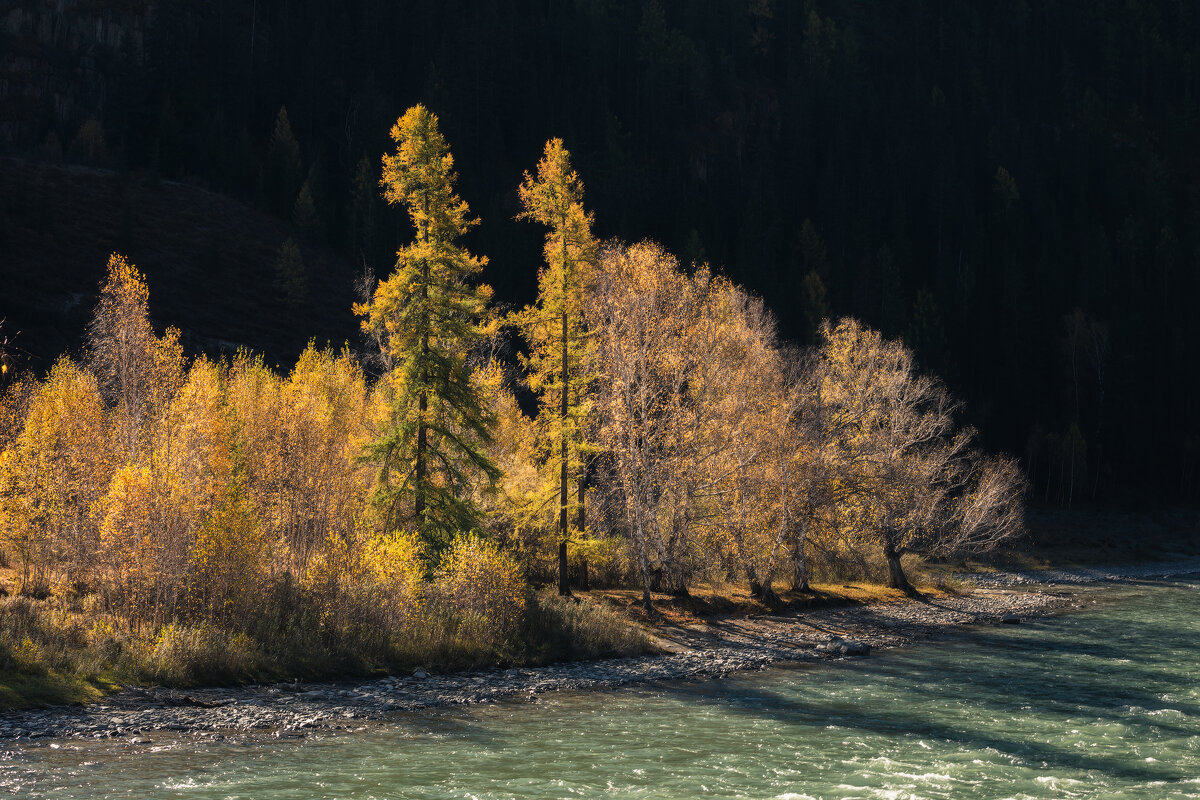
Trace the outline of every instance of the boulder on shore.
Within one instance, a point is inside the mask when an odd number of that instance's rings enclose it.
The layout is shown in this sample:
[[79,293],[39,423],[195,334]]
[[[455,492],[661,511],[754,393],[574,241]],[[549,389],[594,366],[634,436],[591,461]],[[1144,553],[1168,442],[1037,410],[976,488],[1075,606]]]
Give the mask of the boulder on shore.
[[827,653],[836,655],[853,656],[865,656],[869,655],[870,649],[870,645],[862,641],[851,639],[844,639],[840,637],[833,637],[830,641],[818,648]]

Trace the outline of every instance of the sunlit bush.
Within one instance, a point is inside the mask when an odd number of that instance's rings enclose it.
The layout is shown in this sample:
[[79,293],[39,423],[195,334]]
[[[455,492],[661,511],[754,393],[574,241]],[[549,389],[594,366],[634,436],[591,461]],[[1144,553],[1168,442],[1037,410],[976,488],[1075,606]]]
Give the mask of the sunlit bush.
[[183,589],[193,543],[196,498],[176,471],[157,470],[130,464],[117,470],[101,507],[103,515],[101,538],[103,544],[105,583],[111,605],[120,608],[137,629],[145,622],[155,623],[173,614]]
[[189,568],[189,610],[214,621],[241,618],[253,613],[259,591],[267,571],[265,543],[257,520],[250,505],[239,487],[230,487],[226,494],[203,521],[192,546]]
[[348,545],[357,534],[372,476],[370,468],[357,462],[367,410],[366,384],[360,368],[349,355],[308,347],[286,380],[267,368],[259,358],[241,354],[228,374],[228,402],[237,426],[237,448],[242,457],[247,493],[260,519],[275,561],[298,578],[305,574],[310,560],[329,544]]
[[207,682],[235,680],[254,673],[261,665],[262,655],[251,639],[243,633],[231,633],[208,626],[188,626],[172,623],[161,628],[153,642],[147,643],[147,653],[139,668],[147,678],[176,685],[185,685],[203,681]]
[[423,590],[421,551],[420,543],[415,535],[399,532],[370,536],[361,558],[364,576],[379,596],[380,601],[392,607],[397,618],[405,617],[408,611],[420,604]]
[[515,561],[491,543],[474,534],[457,536],[444,555],[435,577],[434,590],[440,598],[465,618],[472,614],[485,626],[501,636],[511,633],[519,623],[526,604],[527,586]]

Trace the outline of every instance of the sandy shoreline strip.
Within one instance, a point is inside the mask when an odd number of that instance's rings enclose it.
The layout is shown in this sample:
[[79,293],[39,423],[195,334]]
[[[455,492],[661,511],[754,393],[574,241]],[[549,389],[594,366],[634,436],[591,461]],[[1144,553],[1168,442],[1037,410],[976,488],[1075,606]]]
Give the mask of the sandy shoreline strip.
[[1024,619],[1079,607],[1077,598],[1055,586],[1119,580],[1141,580],[1200,572],[1200,559],[1165,564],[971,576],[978,586],[964,595],[812,610],[793,614],[714,619],[656,630],[654,639],[665,654],[555,664],[548,666],[422,676],[394,677],[355,682],[278,684],[228,688],[127,690],[87,706],[60,706],[7,713],[0,717],[0,743],[49,737],[128,738],[136,742],[158,731],[186,732],[212,737],[257,730],[283,737],[304,736],[308,730],[345,730],[399,712],[508,699],[534,701],[545,692],[606,689],[629,684],[671,680],[712,678],[774,664],[846,657],[837,642],[862,643],[875,650],[906,645],[969,625],[998,624],[1006,617]]

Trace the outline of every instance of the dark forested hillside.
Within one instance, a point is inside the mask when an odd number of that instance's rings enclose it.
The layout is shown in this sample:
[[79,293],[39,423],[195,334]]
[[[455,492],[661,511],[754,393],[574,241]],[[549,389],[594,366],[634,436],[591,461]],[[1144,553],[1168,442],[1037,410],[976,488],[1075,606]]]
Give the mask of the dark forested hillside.
[[[379,159],[396,116],[419,100],[437,112],[456,157],[462,195],[483,222],[469,237],[471,250],[489,256],[486,278],[502,301],[525,303],[533,297],[541,234],[512,218],[520,209],[517,187],[550,136],[562,136],[574,155],[602,236],[657,239],[686,260],[705,260],[767,298],[788,337],[804,342],[824,316],[851,314],[913,346],[923,367],[944,376],[989,444],[1022,455],[1036,500],[1056,504],[1195,500],[1200,490],[1200,319],[1200,129],[1200,11],[1184,0],[1098,0],[872,3],[859,0],[691,0],[528,2],[233,0],[16,0],[0,12],[0,144],[11,160],[0,222],[0,310],[45,368],[61,343],[36,336],[38,309],[9,292],[33,268],[64,293],[95,291],[103,260],[82,268],[54,247],[35,259],[28,205],[14,195],[22,180],[36,190],[45,162],[92,166],[79,180],[192,184],[254,206],[282,228],[248,251],[238,234],[211,242],[221,261],[227,250],[261,254],[249,285],[238,270],[157,269],[154,284],[216,306],[253,291],[275,293],[268,303],[318,312],[320,331],[303,312],[277,315],[287,334],[201,332],[270,349],[299,349],[310,333],[339,338],[324,321],[346,319],[345,339],[357,336],[346,305],[353,269],[364,263],[384,275],[408,233],[405,217],[378,199]],[[332,253],[344,263],[309,277],[306,265]],[[340,268],[346,291],[313,290]]]

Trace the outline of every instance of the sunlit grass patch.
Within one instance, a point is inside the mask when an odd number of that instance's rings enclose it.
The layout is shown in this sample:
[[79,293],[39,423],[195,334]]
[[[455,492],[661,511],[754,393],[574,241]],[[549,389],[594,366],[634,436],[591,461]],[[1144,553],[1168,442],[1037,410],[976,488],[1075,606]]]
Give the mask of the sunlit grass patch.
[[0,673],[0,710],[11,709],[32,708],[49,705],[80,704],[96,700],[107,694],[120,689],[120,685],[97,678],[89,678],[78,675],[48,671],[37,675],[10,672]]

